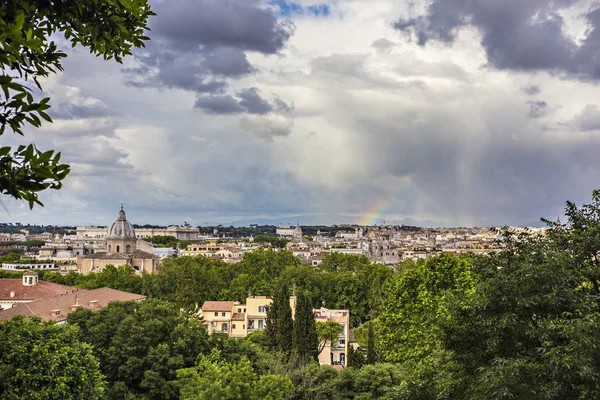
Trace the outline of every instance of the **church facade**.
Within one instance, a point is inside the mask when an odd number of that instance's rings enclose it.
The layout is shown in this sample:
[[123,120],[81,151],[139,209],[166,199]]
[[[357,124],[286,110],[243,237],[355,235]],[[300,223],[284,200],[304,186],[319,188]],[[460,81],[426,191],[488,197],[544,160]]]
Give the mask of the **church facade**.
[[122,206],[116,221],[112,224],[107,233],[104,251],[94,253],[77,257],[77,266],[80,273],[87,274],[101,271],[108,265],[120,266],[129,265],[139,272],[154,273],[160,261],[159,257],[141,249],[142,248],[148,249],[148,244],[137,238],[133,225],[127,220],[125,212]]

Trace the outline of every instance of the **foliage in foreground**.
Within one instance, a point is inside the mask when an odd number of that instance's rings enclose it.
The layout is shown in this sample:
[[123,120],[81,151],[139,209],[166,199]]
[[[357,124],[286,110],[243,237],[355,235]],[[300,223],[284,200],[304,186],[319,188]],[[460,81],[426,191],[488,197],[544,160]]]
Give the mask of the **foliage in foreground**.
[[82,399],[91,400],[104,398],[105,384],[104,380],[90,346],[78,340],[79,332],[77,326],[61,326],[51,322],[42,322],[38,317],[27,321],[21,316],[17,316],[10,320],[0,323],[0,385],[0,399],[37,399],[41,400],[52,399]]
[[[33,82],[41,90],[39,79],[63,70],[61,60],[66,56],[51,39],[58,33],[74,46],[78,44],[90,50],[92,54],[121,62],[123,57],[131,54],[132,47],[143,47],[148,16],[153,15],[146,0],[64,0],[57,3],[43,1],[7,0],[0,3],[0,76],[0,136],[8,128],[20,136],[27,125],[40,128],[43,120],[53,122],[46,112],[50,107],[50,98],[35,100],[32,89],[23,82]],[[36,204],[42,205],[37,193],[47,189],[61,189],[63,180],[69,173],[69,166],[60,162],[60,154],[51,150],[43,152],[31,144],[13,149],[6,147],[0,147],[0,193],[27,201],[31,209]]]

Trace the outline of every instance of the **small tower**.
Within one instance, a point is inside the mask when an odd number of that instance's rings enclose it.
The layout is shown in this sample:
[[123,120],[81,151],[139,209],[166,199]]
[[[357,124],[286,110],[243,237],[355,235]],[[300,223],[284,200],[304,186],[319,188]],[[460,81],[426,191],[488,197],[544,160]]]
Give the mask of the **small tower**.
[[23,280],[22,282],[23,286],[33,286],[37,285],[38,281],[38,275],[36,272],[32,271],[28,271],[23,274]]

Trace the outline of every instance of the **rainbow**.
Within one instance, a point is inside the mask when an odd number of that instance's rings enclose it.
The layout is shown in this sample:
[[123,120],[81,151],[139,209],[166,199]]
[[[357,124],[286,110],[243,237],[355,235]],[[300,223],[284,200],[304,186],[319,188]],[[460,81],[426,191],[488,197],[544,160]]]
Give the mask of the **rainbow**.
[[369,225],[376,225],[379,219],[381,219],[392,205],[396,202],[399,195],[400,191],[394,193],[389,197],[380,199],[373,204],[358,222],[358,225],[368,226]]

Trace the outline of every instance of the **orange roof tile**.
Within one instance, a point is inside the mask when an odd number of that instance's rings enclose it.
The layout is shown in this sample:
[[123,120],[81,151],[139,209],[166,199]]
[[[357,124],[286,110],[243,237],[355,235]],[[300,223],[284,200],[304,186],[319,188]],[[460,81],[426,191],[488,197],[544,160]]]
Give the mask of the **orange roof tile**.
[[203,305],[202,306],[202,311],[216,311],[231,312],[233,307],[236,303],[232,301],[205,301]]

